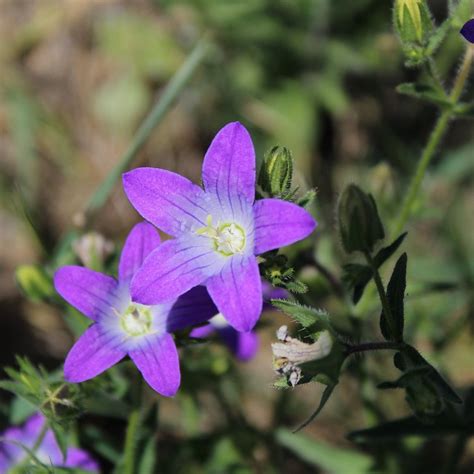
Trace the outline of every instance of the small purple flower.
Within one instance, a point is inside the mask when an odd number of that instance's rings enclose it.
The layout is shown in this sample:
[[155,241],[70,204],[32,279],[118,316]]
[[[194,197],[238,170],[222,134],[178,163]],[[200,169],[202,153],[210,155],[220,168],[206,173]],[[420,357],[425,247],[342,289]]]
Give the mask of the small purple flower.
[[471,43],[474,43],[474,19],[470,19],[465,23],[460,31],[461,35],[468,41]]
[[178,352],[171,333],[188,326],[206,321],[218,312],[204,287],[198,286],[178,298],[172,297],[157,305],[147,306],[132,302],[130,296],[130,281],[147,256],[160,245],[160,238],[153,226],[146,223],[140,223],[134,227],[127,238],[120,259],[118,273],[118,281],[109,276],[79,266],[64,266],[56,272],[54,280],[56,289],[62,297],[94,322],[73,346],[66,359],[64,369],[65,379],[70,382],[80,382],[93,378],[121,360],[127,355],[132,359],[148,384],[159,393],[165,396],[173,396],[180,386],[180,372]]
[[306,237],[314,230],[316,223],[308,212],[295,204],[277,199],[263,199],[255,202],[255,152],[250,136],[241,123],[230,123],[219,132],[211,144],[204,159],[202,175],[204,190],[187,179],[170,171],[153,168],[138,168],[123,175],[125,193],[132,204],[145,219],[175,238],[163,244],[148,257],[133,279],[131,286],[132,300],[144,304],[157,304],[176,297],[197,285],[204,284],[219,310],[236,330],[246,332],[253,328],[262,311],[262,290],[256,255],[288,245]]
[[[31,449],[34,446],[43,426],[45,419],[42,415],[38,413],[29,418],[26,422],[23,427],[12,427],[8,429],[0,435],[0,473],[6,473],[12,468],[26,459],[30,455],[23,447]],[[65,460],[54,437],[52,430],[49,429],[46,433],[42,442],[35,453],[36,458],[41,462],[46,465],[65,468],[79,468],[86,471],[95,472],[99,472],[99,466],[86,451],[72,447],[68,447]]]
[[[247,332],[239,332],[230,326],[221,313],[220,313],[209,320],[209,324],[204,325],[193,329],[190,334],[191,337],[202,339],[207,338],[217,332],[218,336],[235,356],[238,360],[245,361],[251,360],[257,353],[260,343],[260,339],[258,335],[255,331]],[[263,295],[264,301],[263,310],[271,308],[271,306],[267,301],[274,298],[285,298],[289,295],[284,289],[272,287],[269,283],[262,281]]]

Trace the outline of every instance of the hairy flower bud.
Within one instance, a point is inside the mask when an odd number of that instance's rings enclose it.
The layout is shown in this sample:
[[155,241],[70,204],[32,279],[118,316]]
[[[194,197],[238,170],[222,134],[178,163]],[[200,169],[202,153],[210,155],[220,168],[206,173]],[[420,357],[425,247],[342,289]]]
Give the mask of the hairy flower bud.
[[88,232],[74,242],[73,247],[74,252],[83,264],[88,267],[96,270],[100,270],[105,260],[112,252],[114,248],[113,242],[108,240],[103,236],[96,232]]
[[293,160],[290,150],[285,147],[275,146],[266,155],[259,174],[259,183],[263,190],[272,196],[281,197],[287,196],[290,191],[292,181],[293,169]]
[[433,29],[433,24],[430,12],[426,4],[425,0],[396,0],[394,15],[394,19],[395,27],[401,39],[402,43],[422,43],[427,36]]
[[346,187],[339,201],[338,210],[338,215],[339,229],[344,249],[349,253],[355,251],[372,251],[374,245],[378,240],[383,239],[385,235],[382,223],[379,217],[375,201],[371,195],[365,193],[355,185],[352,184]]

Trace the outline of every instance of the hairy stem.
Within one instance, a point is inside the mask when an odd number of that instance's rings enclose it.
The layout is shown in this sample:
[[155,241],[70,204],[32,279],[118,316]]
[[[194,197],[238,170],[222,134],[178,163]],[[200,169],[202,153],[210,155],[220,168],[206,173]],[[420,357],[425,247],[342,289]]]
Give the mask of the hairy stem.
[[355,345],[346,345],[346,354],[348,355],[360,352],[380,350],[403,350],[404,344],[402,343],[386,341],[381,341],[379,342],[371,342],[363,343]]
[[[443,111],[439,117],[424,149],[411,182],[398,218],[394,227],[392,236],[398,235],[404,228],[412,212],[414,204],[418,195],[426,170],[431,160],[435,154],[437,148],[446,131],[453,112],[451,108]],[[468,46],[463,61],[453,85],[449,98],[451,103],[455,105],[458,101],[462,93],[471,68],[473,57],[473,50],[470,44]]]
[[122,156],[116,166],[110,172],[91,198],[87,206],[86,213],[86,217],[89,218],[103,206],[111,193],[116,182],[124,171],[129,167],[132,161],[143,146],[153,131],[166,115],[171,106],[206,56],[209,50],[210,46],[206,39],[202,39],[195,47],[186,60],[167,85],[160,97],[148,115],[142,123],[135,134],[128,148]]

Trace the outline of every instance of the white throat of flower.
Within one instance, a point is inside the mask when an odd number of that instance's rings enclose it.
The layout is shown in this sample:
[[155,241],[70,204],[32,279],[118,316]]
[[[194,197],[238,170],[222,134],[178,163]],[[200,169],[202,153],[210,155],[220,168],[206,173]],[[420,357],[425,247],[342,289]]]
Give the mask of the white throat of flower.
[[114,307],[113,310],[120,319],[120,327],[125,334],[130,337],[137,337],[151,334],[154,330],[152,326],[153,318],[150,307],[135,303],[130,303],[124,312],[121,315]]
[[209,238],[213,241],[215,250],[219,253],[225,256],[231,256],[235,254],[242,253],[245,247],[246,239],[244,229],[239,225],[234,222],[220,223],[218,222],[214,227],[212,223],[212,216],[208,214],[206,221],[206,226],[199,229],[195,232],[199,235],[205,236]]

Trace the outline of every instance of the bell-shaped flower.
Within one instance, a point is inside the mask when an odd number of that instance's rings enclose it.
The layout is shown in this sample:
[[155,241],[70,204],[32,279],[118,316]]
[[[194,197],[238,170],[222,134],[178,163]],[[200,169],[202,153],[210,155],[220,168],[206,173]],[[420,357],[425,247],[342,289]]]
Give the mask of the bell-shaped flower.
[[0,434],[0,473],[7,473],[15,467],[22,464],[30,456],[31,450],[35,447],[34,455],[37,460],[47,466],[52,467],[73,469],[78,468],[83,472],[90,472],[99,473],[99,467],[95,460],[84,450],[74,447],[68,447],[64,458],[57,443],[52,430],[48,429],[41,442],[37,447],[35,445],[39,437],[45,422],[44,416],[38,413],[29,418],[22,427],[10,427]]
[[198,285],[206,286],[219,311],[236,330],[247,332],[254,327],[262,311],[262,288],[256,255],[291,244],[308,236],[317,225],[311,215],[298,205],[278,199],[264,199],[255,201],[256,167],[254,148],[248,131],[239,123],[230,123],[219,132],[211,144],[204,159],[202,177],[204,189],[176,173],[156,168],[138,168],[123,175],[125,193],[132,204],[145,219],[175,238],[166,242],[150,254],[132,281],[131,292],[133,301],[149,305],[160,304],[178,296]]
[[55,275],[54,282],[56,290],[69,303],[93,321],[91,325],[73,346],[66,359],[64,369],[65,379],[70,382],[80,382],[93,378],[120,361],[127,355],[131,358],[149,385],[159,393],[165,396],[173,396],[180,386],[180,372],[178,351],[171,333],[189,326],[206,321],[218,312],[204,286],[198,286],[180,296],[168,298],[159,304],[147,306],[133,302],[130,295],[130,281],[140,267],[147,256],[160,245],[160,238],[153,226],[147,223],[140,223],[133,228],[126,241],[119,262],[118,279],[78,266],[66,266],[59,269]]

